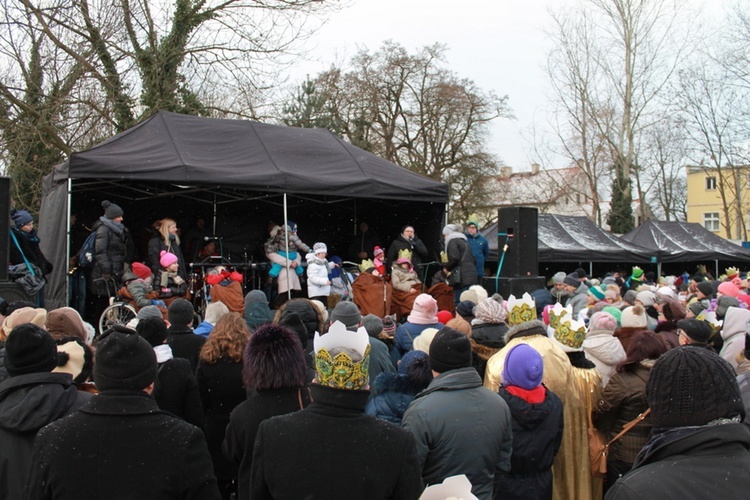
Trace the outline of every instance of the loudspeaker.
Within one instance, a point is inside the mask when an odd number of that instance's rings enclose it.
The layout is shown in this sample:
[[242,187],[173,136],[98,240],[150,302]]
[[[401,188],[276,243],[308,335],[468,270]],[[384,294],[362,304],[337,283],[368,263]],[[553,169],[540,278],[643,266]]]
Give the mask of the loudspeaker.
[[25,301],[35,303],[35,298],[28,296],[22,287],[14,282],[8,281],[0,281],[0,297],[9,303],[16,301]]
[[512,295],[519,298],[525,293],[530,293],[534,291],[545,287],[545,278],[542,276],[533,276],[535,277],[499,278],[496,282],[495,278],[484,277],[481,285],[487,290],[490,295],[498,293],[505,299]]
[[9,235],[10,213],[10,177],[0,177],[0,281],[4,281],[8,280],[9,250]]
[[[498,209],[498,250],[502,265],[500,278],[534,277],[538,276],[538,209],[531,207],[509,207]],[[508,247],[503,255],[503,250],[507,240]]]

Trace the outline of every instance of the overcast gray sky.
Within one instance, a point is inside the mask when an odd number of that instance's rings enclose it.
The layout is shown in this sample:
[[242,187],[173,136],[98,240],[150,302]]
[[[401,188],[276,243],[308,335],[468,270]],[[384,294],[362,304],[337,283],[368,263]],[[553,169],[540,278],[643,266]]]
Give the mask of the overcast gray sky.
[[[411,50],[438,42],[448,45],[448,67],[460,76],[474,80],[482,89],[509,96],[509,103],[517,120],[497,119],[491,128],[490,151],[516,170],[528,170],[531,154],[531,127],[545,129],[546,113],[550,106],[547,79],[542,68],[551,45],[544,31],[550,25],[549,6],[575,5],[575,0],[352,0],[349,7],[331,16],[329,22],[320,29],[307,44],[309,48],[308,61],[297,64],[291,74],[292,81],[301,81],[306,74],[314,75],[336,63],[347,61],[362,46],[374,51],[386,40],[393,40]],[[731,0],[711,0],[708,5],[718,15],[722,4]]]

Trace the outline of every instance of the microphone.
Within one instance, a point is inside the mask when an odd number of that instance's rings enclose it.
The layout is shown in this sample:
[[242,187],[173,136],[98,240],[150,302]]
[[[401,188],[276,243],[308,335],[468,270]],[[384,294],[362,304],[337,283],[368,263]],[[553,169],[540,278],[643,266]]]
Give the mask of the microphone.
[[204,241],[219,240],[223,239],[223,237],[215,236],[205,236],[203,239]]

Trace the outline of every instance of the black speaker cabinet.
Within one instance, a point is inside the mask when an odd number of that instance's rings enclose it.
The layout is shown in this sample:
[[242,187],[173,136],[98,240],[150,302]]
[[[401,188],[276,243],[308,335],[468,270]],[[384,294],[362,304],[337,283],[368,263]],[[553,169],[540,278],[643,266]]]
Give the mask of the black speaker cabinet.
[[9,232],[10,210],[10,177],[0,177],[0,281],[8,280],[9,250]]
[[490,294],[499,293],[505,299],[512,295],[519,298],[525,293],[530,293],[534,291],[545,287],[545,278],[542,276],[535,276],[533,277],[503,278],[501,276],[497,281],[495,278],[487,277],[483,278],[482,285]]
[[21,301],[34,302],[36,298],[28,296],[22,287],[14,282],[10,281],[0,281],[0,297],[9,303],[17,301]]
[[[499,262],[503,262],[500,277],[506,278],[533,277],[538,276],[538,209],[531,207],[510,207],[498,209],[498,240]],[[503,249],[507,242],[508,249],[503,253]]]

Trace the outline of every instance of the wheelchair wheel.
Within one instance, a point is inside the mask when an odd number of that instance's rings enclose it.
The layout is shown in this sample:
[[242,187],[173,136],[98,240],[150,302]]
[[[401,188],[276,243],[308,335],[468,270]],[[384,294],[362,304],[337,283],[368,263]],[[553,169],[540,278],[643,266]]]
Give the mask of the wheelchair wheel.
[[129,304],[120,302],[116,302],[106,308],[103,312],[99,320],[99,333],[102,333],[114,325],[125,325],[131,320],[135,318],[137,314],[135,308]]

